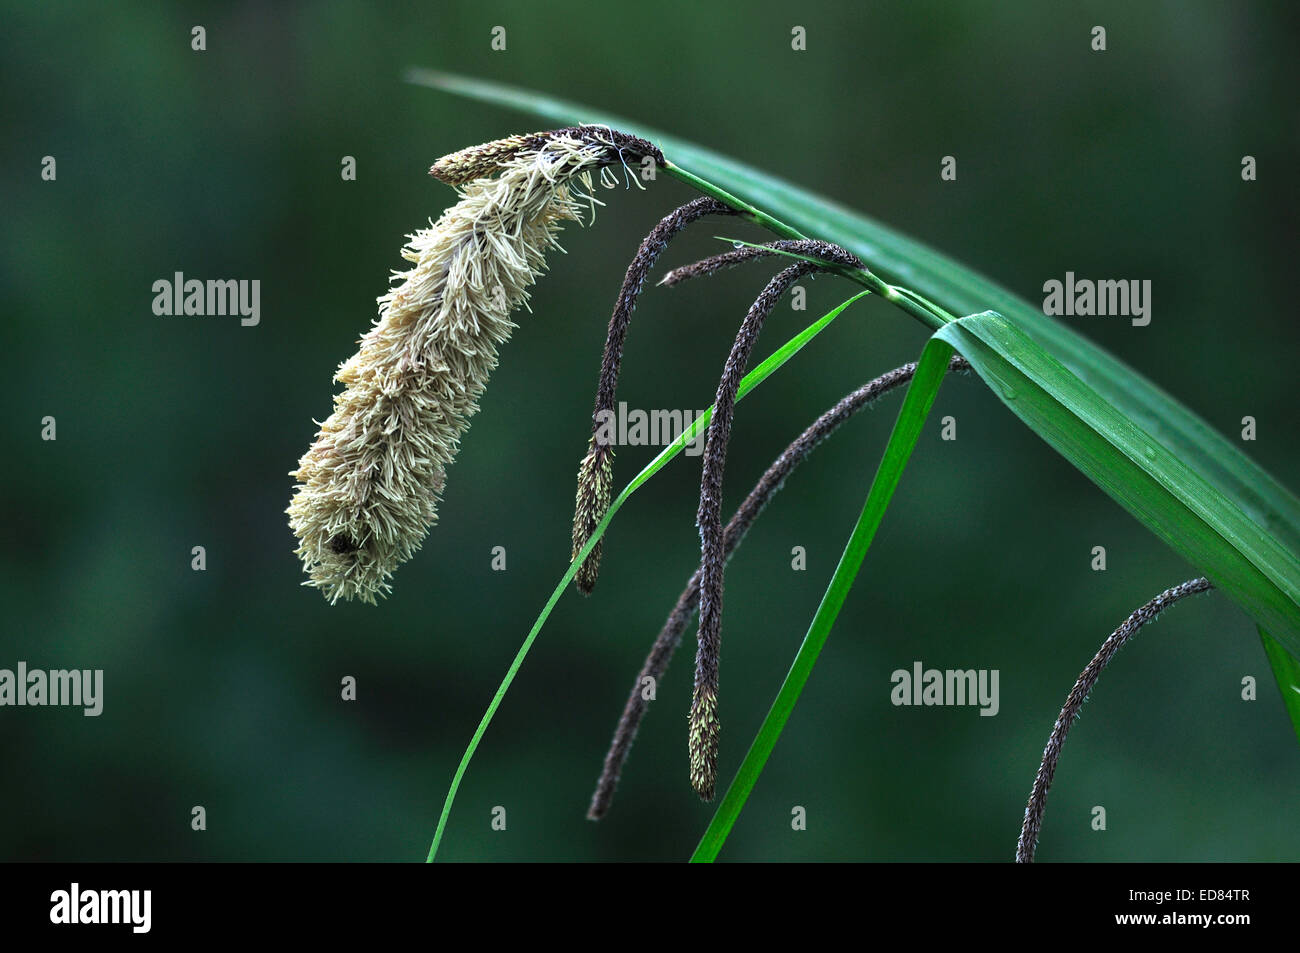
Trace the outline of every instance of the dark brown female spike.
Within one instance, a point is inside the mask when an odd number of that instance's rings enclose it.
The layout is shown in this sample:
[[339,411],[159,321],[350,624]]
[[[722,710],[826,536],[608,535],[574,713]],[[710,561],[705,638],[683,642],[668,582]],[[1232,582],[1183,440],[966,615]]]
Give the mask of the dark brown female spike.
[[1016,863],[1031,863],[1034,859],[1045,812],[1047,795],[1053,781],[1063,744],[1083,705],[1095,686],[1102,672],[1119,650],[1144,626],[1155,619],[1160,613],[1185,597],[1211,590],[1213,586],[1206,577],[1198,577],[1166,590],[1133,612],[1106,640],[1098,652],[1085,668],[1072,688],[1050,734],[1039,769],[1033,783],[1016,849]]
[[[614,410],[621,360],[632,313],[649,272],[672,239],[691,223],[707,215],[739,214],[735,210],[712,198],[701,197],[686,204],[664,217],[644,239],[626,272],[609,324],[592,421],[592,432],[587,451],[579,466],[572,540],[571,559],[576,558],[607,511],[611,501],[614,452],[612,446],[601,440],[602,423]],[[585,596],[590,594],[597,580],[603,545],[603,538],[595,546],[575,575],[575,585]]]
[[[725,563],[720,511],[725,460],[739,386],[765,320],[785,292],[801,277],[838,266],[860,267],[859,259],[840,247],[822,241],[804,240],[781,243],[784,250],[813,257],[818,261],[799,260],[783,270],[767,284],[747,313],[725,364],[714,402],[703,457],[700,500],[697,519],[701,540],[700,618],[694,691],[690,715],[689,741],[691,785],[703,800],[712,800],[715,791],[719,732],[718,697],[721,617]],[[769,245],[767,253],[777,253]]]

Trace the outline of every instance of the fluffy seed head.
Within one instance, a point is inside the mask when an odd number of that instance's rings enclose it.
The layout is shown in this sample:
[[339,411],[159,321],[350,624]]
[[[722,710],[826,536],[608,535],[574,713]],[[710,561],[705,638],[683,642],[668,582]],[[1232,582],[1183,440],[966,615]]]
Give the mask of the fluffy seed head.
[[585,205],[593,206],[590,172],[629,158],[662,154],[647,142],[600,127],[577,127],[555,133],[518,137],[477,147],[493,159],[456,159],[459,201],[428,228],[415,232],[401,254],[415,266],[391,279],[399,283],[379,300],[379,318],[361,339],[358,353],[341,365],[334,379],[346,387],[334,399],[334,409],[292,475],[299,482],[287,511],[308,579],[331,603],[356,598],[371,603],[391,589],[388,580],[395,568],[414,554],[434,522],[445,475],[497,359],[497,350],[515,327],[509,315],[528,298],[527,290],[544,267],[563,220],[578,220]]

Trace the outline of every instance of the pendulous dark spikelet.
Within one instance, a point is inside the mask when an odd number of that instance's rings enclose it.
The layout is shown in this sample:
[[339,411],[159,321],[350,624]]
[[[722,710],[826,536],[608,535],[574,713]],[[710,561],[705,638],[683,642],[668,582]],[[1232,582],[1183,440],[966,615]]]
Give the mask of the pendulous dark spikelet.
[[1144,626],[1155,619],[1160,613],[1185,597],[1210,590],[1214,587],[1204,576],[1166,590],[1133,612],[1106,640],[1096,655],[1085,668],[1072,688],[1049,737],[1040,767],[1033,783],[1016,851],[1016,863],[1029,863],[1034,860],[1049,790],[1052,783],[1064,740],[1104,669],[1119,650]]
[[[632,313],[649,272],[672,239],[691,223],[707,215],[737,214],[733,209],[711,198],[700,197],[682,206],[663,218],[643,240],[627,270],[609,323],[593,416],[593,431],[586,454],[579,466],[572,540],[571,560],[576,558],[607,511],[612,495],[614,449],[603,438],[602,420],[613,414],[623,351]],[[597,581],[604,539],[598,541],[575,575],[575,585],[582,594],[589,596]]]
[[785,253],[813,258],[830,263],[859,268],[864,267],[855,257],[851,266],[843,256],[848,254],[840,246],[814,239],[774,240],[760,245],[747,245],[668,271],[660,281],[658,285],[670,287],[691,279],[710,276],[722,270],[752,261]]
[[714,795],[719,731],[718,696],[721,619],[725,562],[720,514],[723,474],[738,389],[764,322],[784,293],[803,275],[837,266],[860,267],[859,259],[843,249],[825,242],[809,242],[807,246],[818,261],[800,260],[782,270],[764,288],[745,317],[726,362],[718,388],[703,455],[700,501],[697,516],[701,542],[701,594],[694,698],[691,706],[689,735],[691,784],[703,800],[711,800]]

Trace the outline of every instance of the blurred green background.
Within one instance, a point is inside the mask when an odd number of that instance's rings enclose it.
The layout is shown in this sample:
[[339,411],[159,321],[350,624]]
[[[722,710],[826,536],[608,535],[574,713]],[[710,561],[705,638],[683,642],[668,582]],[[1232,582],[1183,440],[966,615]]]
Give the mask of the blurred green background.
[[[303,579],[285,517],[293,468],[331,407],[332,373],[370,323],[404,237],[454,200],[425,170],[442,153],[537,126],[537,121],[402,83],[405,67],[426,66],[526,85],[640,119],[799,182],[919,237],[1037,301],[1049,277],[1151,278],[1153,324],[1135,329],[1122,318],[1067,318],[1236,439],[1246,414],[1259,422],[1249,453],[1292,489],[1300,485],[1295,386],[1295,15],[1290,4],[803,3],[591,5],[570,3],[3,4],[4,337],[7,362],[2,666],[104,668],[105,712],[97,719],[66,709],[0,709],[2,860],[420,860],[457,761],[517,647],[567,563],[574,473],[585,444],[607,314],[639,237],[690,191],[666,178],[644,192],[611,190],[594,229],[571,227],[509,345],[449,477],[439,523],[381,606],[328,605]],[[1009,860],[1043,744],[1074,677],[1128,611],[1194,572],[1020,424],[975,378],[949,381],[825,653],[722,857],[737,860]],[[644,725],[610,817],[596,826],[583,815],[614,722],[641,659],[697,560],[698,458],[680,458],[638,494],[613,523],[595,596],[564,595],[468,771],[443,844],[447,860],[684,860],[711,816],[685,783],[691,646],[675,662]],[[1296,860],[1300,754],[1249,619],[1217,592],[1174,610],[1118,657],[1067,743],[1046,818],[1040,860]],[[862,501],[898,405],[897,395],[852,422],[793,477],[730,565],[724,630],[722,775],[732,776],[810,620]],[[727,514],[791,437],[847,390],[919,354],[924,329],[878,301],[850,311],[740,408],[727,471]],[[633,324],[619,396],[635,408],[705,408],[739,319],[769,273],[758,267],[644,297]],[[889,674],[912,665],[1001,670],[1001,710],[891,707]],[[262,322],[154,316],[151,284],[173,275],[261,280]],[[808,286],[808,312],[778,308],[759,346],[760,356],[855,289],[825,278]],[[668,253],[668,266],[713,252],[714,234],[756,236],[734,224],[701,226]],[[621,449],[615,475],[621,487],[656,449]],[[958,181],[939,181],[943,155],[958,158]],[[1240,181],[1244,154],[1257,156],[1259,181]],[[1108,549],[1107,572],[1088,569],[1093,545]],[[791,26],[807,27],[808,51],[790,50]],[[1091,806],[1107,808],[1108,831],[1090,830]],[[1089,49],[1094,24],[1107,27],[1108,51]],[[358,678],[358,701],[339,699],[343,676]],[[57,418],[57,442],[39,440],[43,416]],[[190,830],[191,806],[206,807],[208,830]],[[206,546],[207,571],[190,570],[192,546]],[[1259,679],[1258,701],[1239,699],[1246,675]],[[790,830],[792,806],[807,808],[808,830]],[[206,27],[207,52],[190,50],[193,25]],[[494,25],[507,27],[507,51],[489,49]],[[957,418],[958,440],[939,439],[943,416]],[[40,180],[44,155],[57,157],[57,181]],[[794,545],[808,550],[807,572],[790,569]],[[340,180],[344,155],[357,158],[357,181]],[[489,569],[496,545],[507,547],[507,572]],[[507,807],[506,832],[488,826],[495,805]]]

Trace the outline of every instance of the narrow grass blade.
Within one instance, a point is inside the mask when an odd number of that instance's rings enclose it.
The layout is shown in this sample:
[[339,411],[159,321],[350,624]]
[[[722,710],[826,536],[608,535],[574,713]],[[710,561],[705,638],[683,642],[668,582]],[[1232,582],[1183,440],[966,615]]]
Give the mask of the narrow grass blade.
[[[613,502],[588,541],[575,557],[553,591],[513,660],[477,728],[457,768],[445,799],[435,833],[426,859],[429,863],[435,859],[460,783],[484,734],[547,619],[579,567],[602,537],[614,516],[631,495],[684,449],[707,426],[712,414],[711,405],[675,441],[664,448],[623,490]],[[794,336],[743,378],[737,396],[738,402],[782,366],[845,310],[868,293],[864,291],[847,300]]]
[[729,834],[801,694],[855,578],[887,508],[940,387],[953,349],[946,342],[933,338],[926,345],[860,515],[808,631],[783,684],[739,770],[692,857],[691,862],[713,862]]
[[1259,631],[1262,642],[1285,706],[1297,735],[1297,740],[1300,741],[1300,662],[1260,626]]

